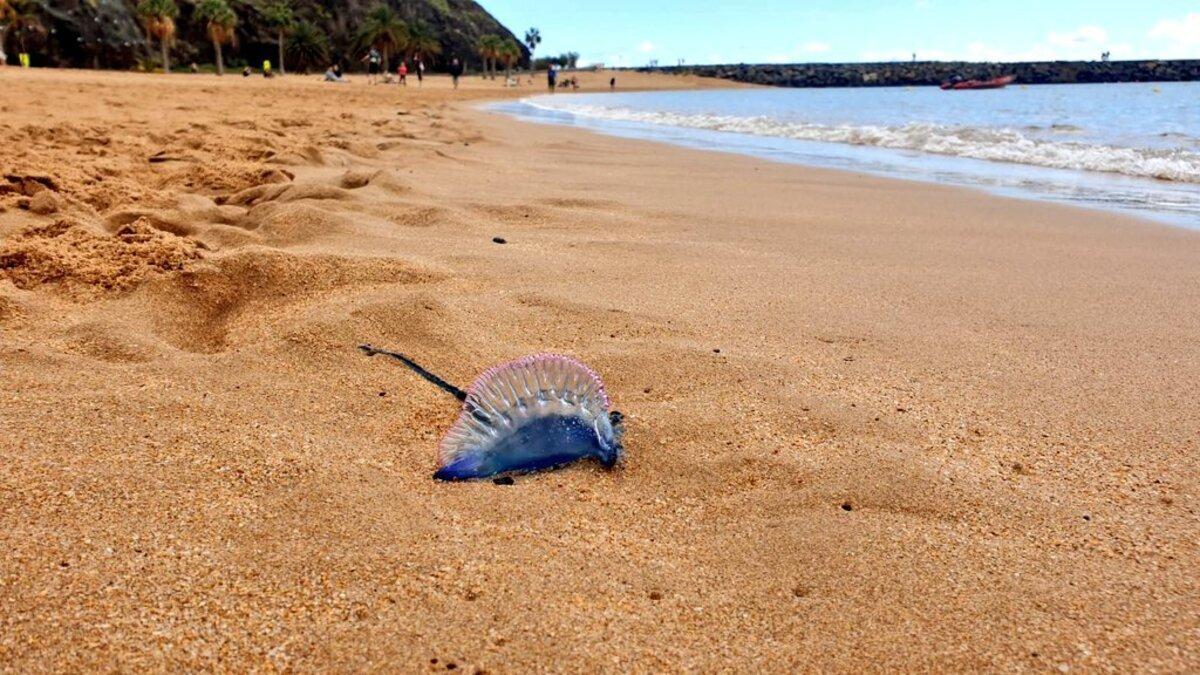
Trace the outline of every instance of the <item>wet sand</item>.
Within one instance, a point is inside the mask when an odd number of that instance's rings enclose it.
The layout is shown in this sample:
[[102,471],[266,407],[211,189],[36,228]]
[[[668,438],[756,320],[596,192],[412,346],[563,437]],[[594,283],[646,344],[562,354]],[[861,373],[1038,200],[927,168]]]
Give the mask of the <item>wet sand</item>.
[[[0,663],[10,670],[381,670],[424,671],[965,670],[1194,670],[1200,667],[1200,447],[1200,234],[1109,214],[517,123],[473,108],[475,99],[537,93],[469,80],[455,93],[438,77],[421,90],[284,80],[35,71],[0,70],[0,534]],[[458,385],[498,362],[545,349],[574,355],[596,368],[629,424],[626,465],[610,473],[588,463],[499,485],[434,483],[437,440],[457,415],[457,402],[390,362],[362,357],[354,345],[366,341],[404,351]],[[706,84],[619,73],[623,88]],[[608,87],[602,73],[584,80],[584,89]]]

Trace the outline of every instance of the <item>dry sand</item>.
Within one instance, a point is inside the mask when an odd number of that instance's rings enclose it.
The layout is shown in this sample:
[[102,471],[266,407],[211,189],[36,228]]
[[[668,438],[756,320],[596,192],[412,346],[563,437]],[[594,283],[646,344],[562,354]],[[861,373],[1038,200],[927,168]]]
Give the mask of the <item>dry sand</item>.
[[[788,166],[510,122],[459,101],[515,93],[470,79],[455,93],[439,78],[422,90],[207,77],[9,70],[0,71],[0,670],[614,670],[1195,670],[1200,667],[1200,459],[1200,235],[1108,214],[992,197],[977,192]],[[627,465],[610,474],[589,463],[503,485],[434,483],[435,443],[456,415],[456,402],[392,363],[355,352],[363,340],[404,350],[458,384],[498,361],[545,349],[574,354],[597,368],[629,423]],[[695,84],[621,73],[623,87]]]

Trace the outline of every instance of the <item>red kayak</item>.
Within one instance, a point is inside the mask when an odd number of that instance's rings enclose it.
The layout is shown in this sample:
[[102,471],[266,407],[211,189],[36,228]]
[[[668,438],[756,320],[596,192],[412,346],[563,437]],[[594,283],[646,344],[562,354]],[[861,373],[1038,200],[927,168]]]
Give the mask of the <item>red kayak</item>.
[[964,90],[987,89],[998,89],[1006,86],[1015,80],[1015,76],[1011,75],[1006,75],[986,80],[974,80],[948,81],[941,84],[940,87],[943,90]]

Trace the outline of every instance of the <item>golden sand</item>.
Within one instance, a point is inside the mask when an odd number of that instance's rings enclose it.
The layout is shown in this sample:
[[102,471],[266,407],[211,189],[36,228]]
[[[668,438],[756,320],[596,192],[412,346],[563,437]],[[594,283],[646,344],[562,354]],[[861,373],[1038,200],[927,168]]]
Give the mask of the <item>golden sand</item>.
[[[0,70],[0,634],[0,670],[748,671],[753,670],[1195,670],[1200,668],[1200,413],[1200,235],[1114,215],[591,135],[568,128],[525,125],[472,109],[472,99],[533,93],[470,79],[456,93],[439,77],[420,89],[284,80],[37,71]],[[626,466],[608,473],[591,463],[517,479],[515,485],[434,483],[436,441],[457,415],[456,402],[391,362],[363,358],[354,347],[365,340],[404,351],[458,385],[499,361],[546,349],[572,354],[597,368],[629,425]],[[695,86],[698,82],[619,73],[620,87]],[[604,73],[584,78],[584,89],[607,89]]]

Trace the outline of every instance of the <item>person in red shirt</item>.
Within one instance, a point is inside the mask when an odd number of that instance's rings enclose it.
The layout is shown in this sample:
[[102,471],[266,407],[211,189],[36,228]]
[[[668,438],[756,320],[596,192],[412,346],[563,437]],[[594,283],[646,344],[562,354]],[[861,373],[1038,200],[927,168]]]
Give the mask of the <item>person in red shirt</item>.
[[408,71],[407,63],[402,59],[397,71],[399,79],[399,84],[407,86],[406,78]]

